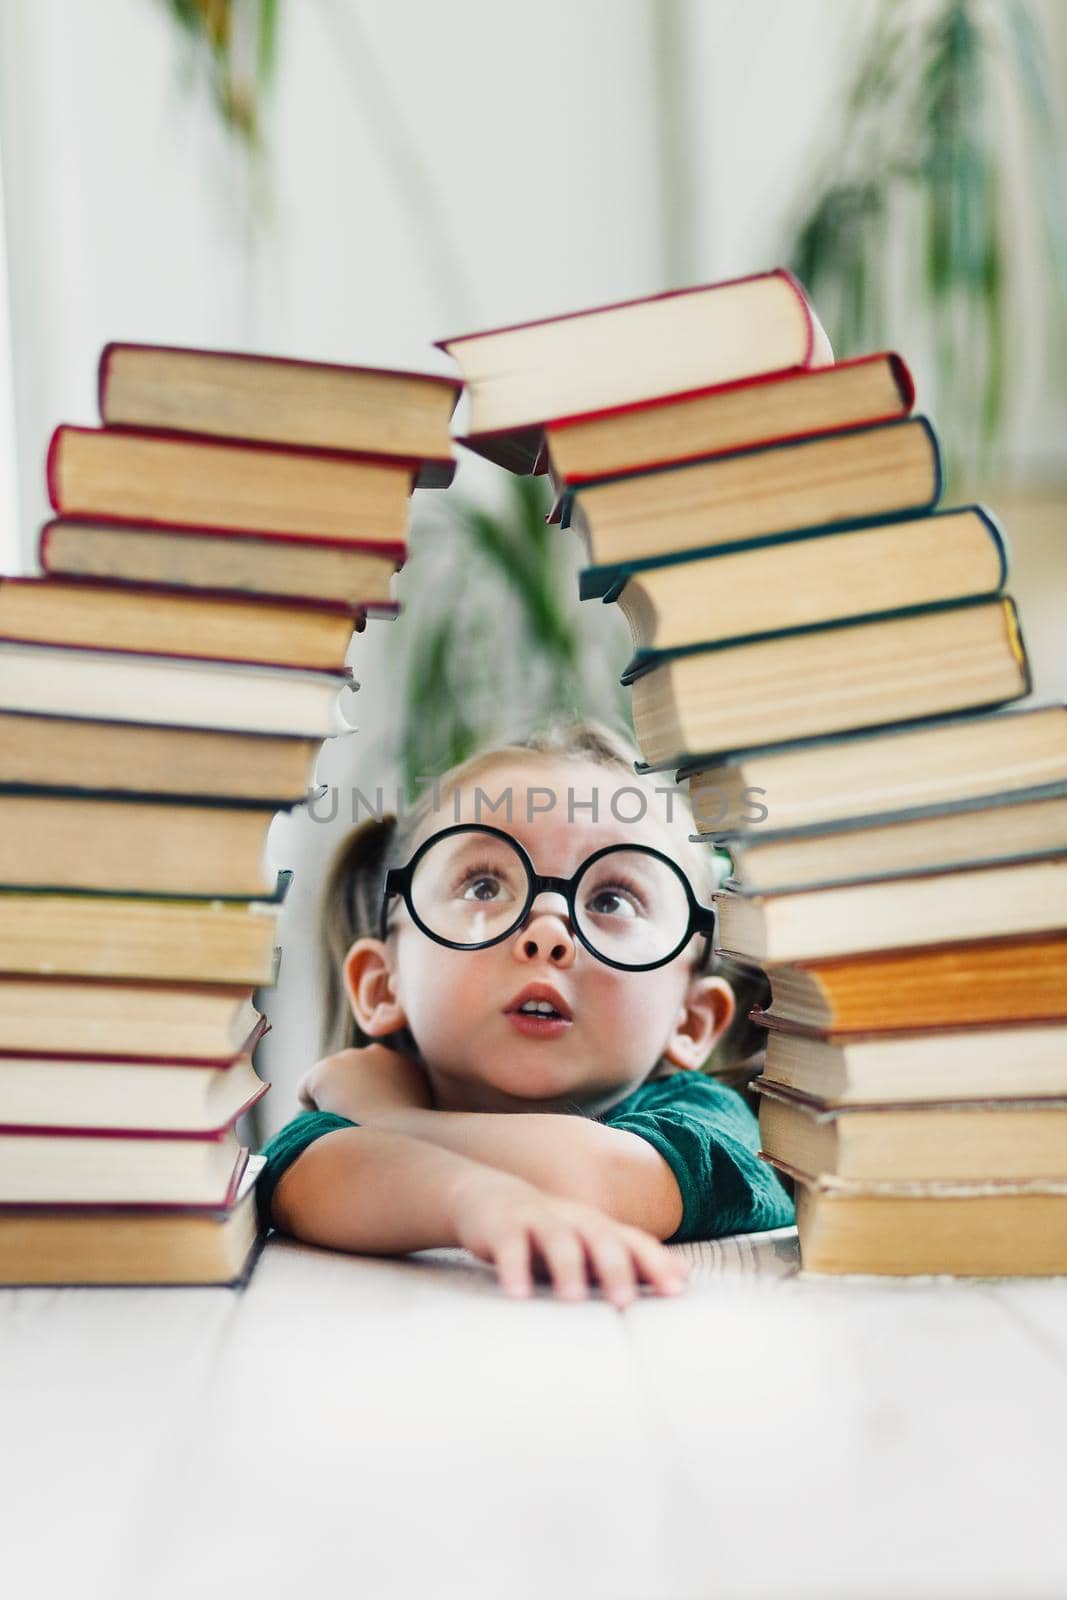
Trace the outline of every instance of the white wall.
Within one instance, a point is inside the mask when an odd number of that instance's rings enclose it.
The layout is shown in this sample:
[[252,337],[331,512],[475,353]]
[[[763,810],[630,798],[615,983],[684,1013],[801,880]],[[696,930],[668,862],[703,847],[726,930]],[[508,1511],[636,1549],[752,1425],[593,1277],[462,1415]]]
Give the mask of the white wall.
[[[492,0],[282,0],[279,78],[270,145],[271,216],[251,224],[247,170],[219,131],[204,93],[189,95],[180,79],[178,37],[158,0],[4,0],[0,7],[0,114],[16,415],[21,564],[28,568],[45,505],[42,468],[48,436],[58,420],[94,421],[96,354],[108,338],[230,346],[317,358],[448,369],[430,341],[466,327],[515,320],[774,265],[784,228],[829,128],[854,37],[873,12],[868,0],[543,0],[534,7]],[[283,927],[285,955],[264,1062],[276,1082],[266,1119],[273,1126],[290,1113],[292,1081],[317,1050],[313,913],[319,872],[340,832],[296,816],[274,823],[274,860],[297,871]],[[395,710],[378,621],[354,645],[363,726],[355,738],[326,746],[319,777],[349,789],[396,781],[383,747]],[[1026,589],[1047,596],[1062,579],[1054,540],[1031,538]],[[499,492],[491,471],[468,457],[459,481],[476,494]],[[1065,7],[1046,9],[1063,44]],[[1042,658],[1057,649],[1042,625]]]

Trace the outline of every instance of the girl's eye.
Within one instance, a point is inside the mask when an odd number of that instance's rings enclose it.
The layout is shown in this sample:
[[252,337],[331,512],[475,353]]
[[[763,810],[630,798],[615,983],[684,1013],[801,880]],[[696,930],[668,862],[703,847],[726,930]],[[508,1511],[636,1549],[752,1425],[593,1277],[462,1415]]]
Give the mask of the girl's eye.
[[499,881],[487,875],[481,875],[468,884],[463,897],[469,899],[476,899],[486,901],[491,900],[496,897],[496,891],[499,887]]
[[620,883],[602,885],[592,892],[588,903],[591,913],[613,917],[636,917],[642,914],[643,904],[640,896],[632,886]]
[[490,865],[470,865],[463,873],[456,886],[456,890],[462,899],[488,902],[499,898],[505,886],[501,877]]

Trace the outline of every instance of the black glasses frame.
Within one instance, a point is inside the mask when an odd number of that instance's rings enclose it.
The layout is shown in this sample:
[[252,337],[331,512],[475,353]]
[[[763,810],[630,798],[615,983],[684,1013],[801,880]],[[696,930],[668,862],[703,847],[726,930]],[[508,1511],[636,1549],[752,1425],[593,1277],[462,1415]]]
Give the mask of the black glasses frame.
[[[663,852],[644,844],[604,846],[589,856],[569,879],[538,874],[527,851],[509,832],[489,825],[460,823],[442,829],[423,842],[405,866],[386,871],[379,921],[379,938],[386,941],[389,900],[401,896],[416,926],[431,939],[445,947],[461,950],[484,949],[503,942],[523,925],[537,896],[543,892],[558,892],[566,899],[570,924],[576,938],[595,958],[616,969],[628,971],[648,971],[666,964],[676,957],[697,932],[708,941],[701,961],[705,964],[715,944],[717,913],[715,908],[699,904],[688,879],[676,862]],[[528,892],[521,910],[507,930],[475,945],[448,940],[422,922],[414,905],[411,890],[414,872],[425,853],[443,838],[459,833],[479,833],[503,840],[517,853],[526,871]],[[653,962],[634,965],[610,959],[597,950],[583,934],[575,909],[578,885],[589,868],[603,857],[621,850],[634,851],[662,860],[677,876],[685,892],[690,916],[685,934],[668,954]]]

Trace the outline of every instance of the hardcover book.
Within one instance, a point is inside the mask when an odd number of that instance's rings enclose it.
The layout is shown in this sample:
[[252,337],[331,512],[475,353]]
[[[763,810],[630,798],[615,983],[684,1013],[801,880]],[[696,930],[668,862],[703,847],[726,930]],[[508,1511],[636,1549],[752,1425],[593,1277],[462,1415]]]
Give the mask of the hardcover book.
[[667,464],[893,420],[908,414],[914,401],[914,385],[903,359],[894,353],[880,353],[826,366],[772,373],[551,420],[544,425],[548,470],[557,494],[588,480],[619,473],[646,471]]
[[395,615],[398,608],[390,593],[393,575],[405,561],[408,547],[401,541],[316,539],[276,534],[246,534],[231,530],[110,522],[64,516],[47,523],[39,537],[39,562],[46,575],[197,591],[199,599],[213,592],[309,601],[351,612]]
[[737,644],[714,644],[695,651],[662,652],[633,680],[633,717],[637,741],[648,767],[676,767],[719,751],[720,757],[752,746],[906,722],[959,710],[1001,705],[1030,692],[1029,668],[1013,603],[1006,599],[940,607],[887,619],[825,625],[800,637],[778,636]]
[[461,442],[514,471],[533,471],[541,454],[544,420],[756,375],[831,364],[833,351],[798,281],[780,269],[745,278],[672,292],[437,341],[460,365],[470,400],[468,434]]
[[100,416],[107,425],[166,432],[171,431],[351,453],[390,455],[419,462],[416,482],[427,487],[446,486],[454,475],[448,426],[462,386],[451,377],[357,366],[348,366],[234,352],[113,342],[104,347],[99,363],[98,390]]

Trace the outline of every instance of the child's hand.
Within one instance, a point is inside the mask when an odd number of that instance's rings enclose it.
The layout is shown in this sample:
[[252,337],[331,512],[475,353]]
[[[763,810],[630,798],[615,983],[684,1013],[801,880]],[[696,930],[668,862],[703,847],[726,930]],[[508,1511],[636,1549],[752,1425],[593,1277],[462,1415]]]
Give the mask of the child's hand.
[[331,1111],[357,1122],[370,1120],[386,1111],[432,1108],[433,1104],[429,1083],[420,1065],[410,1058],[381,1045],[372,1044],[359,1049],[346,1049],[316,1063],[301,1079],[297,1092],[299,1104],[308,1109]]
[[528,1296],[531,1286],[531,1244],[538,1275],[551,1277],[558,1298],[583,1300],[587,1293],[587,1270],[613,1304],[622,1307],[635,1299],[637,1282],[649,1282],[661,1293],[677,1293],[684,1285],[689,1267],[646,1231],[618,1222],[593,1206],[551,1196],[511,1174],[479,1172],[462,1178],[454,1193],[452,1221],[460,1244],[479,1258],[494,1263],[501,1288],[512,1296]]

